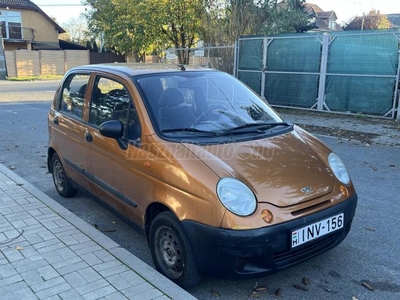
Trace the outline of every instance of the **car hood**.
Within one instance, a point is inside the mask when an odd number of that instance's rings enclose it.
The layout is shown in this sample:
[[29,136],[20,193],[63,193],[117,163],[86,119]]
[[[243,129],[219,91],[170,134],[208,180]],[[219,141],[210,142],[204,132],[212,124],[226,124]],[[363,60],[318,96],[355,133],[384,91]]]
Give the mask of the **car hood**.
[[216,174],[221,178],[228,177],[234,177],[246,183],[253,191],[257,198],[258,202],[266,202],[279,207],[286,207],[320,197],[327,194],[333,190],[336,179],[327,162],[326,158],[330,151],[316,139],[302,131],[302,135],[306,134],[308,138],[304,139],[294,129],[292,132],[273,137],[250,141],[217,145],[207,145],[183,144],[200,159]]

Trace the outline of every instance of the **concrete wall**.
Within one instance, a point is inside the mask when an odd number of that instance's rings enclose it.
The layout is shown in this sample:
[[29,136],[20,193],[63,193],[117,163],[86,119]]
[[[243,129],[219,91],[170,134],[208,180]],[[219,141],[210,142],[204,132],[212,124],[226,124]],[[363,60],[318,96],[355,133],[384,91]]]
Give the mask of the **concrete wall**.
[[49,51],[51,50],[32,51],[20,50],[16,50],[12,51],[5,51],[6,62],[8,77],[38,76],[43,75],[62,75],[67,71],[73,67],[81,65],[86,65],[90,63],[89,51],[81,50]]

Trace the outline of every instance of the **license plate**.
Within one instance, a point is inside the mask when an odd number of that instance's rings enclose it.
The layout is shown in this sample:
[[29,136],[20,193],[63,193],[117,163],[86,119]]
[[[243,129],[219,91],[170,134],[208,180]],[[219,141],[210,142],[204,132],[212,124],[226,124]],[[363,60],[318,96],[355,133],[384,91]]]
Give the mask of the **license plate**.
[[343,228],[344,222],[344,214],[342,213],[323,220],[304,227],[296,230],[292,232],[291,242],[292,248],[294,248],[308,242],[330,233]]

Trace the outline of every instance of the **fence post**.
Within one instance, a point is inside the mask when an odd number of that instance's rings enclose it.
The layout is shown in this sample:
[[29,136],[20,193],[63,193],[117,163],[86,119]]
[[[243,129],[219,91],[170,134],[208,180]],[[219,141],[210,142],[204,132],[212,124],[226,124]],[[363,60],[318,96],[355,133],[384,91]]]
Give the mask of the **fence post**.
[[317,106],[317,110],[322,111],[324,106],[325,94],[326,81],[327,67],[328,62],[329,46],[330,36],[328,33],[324,33],[322,37],[322,45],[321,62],[320,71],[319,86],[318,93]]
[[268,39],[265,37],[264,36],[263,42],[263,46],[262,63],[262,70],[261,85],[261,89],[260,94],[262,99],[266,99],[265,96],[265,89],[266,73],[265,73],[267,65],[266,66],[267,59],[267,55]]
[[[400,121],[400,50],[399,48],[398,55],[398,61],[397,63],[398,67],[397,72],[397,76],[395,82],[395,89],[394,100],[395,104],[394,104],[396,107],[396,101],[397,103],[397,115],[396,117],[397,121]],[[399,39],[399,46],[400,44],[400,37]],[[396,110],[394,110],[395,113]],[[396,109],[395,107],[393,108]],[[397,98],[397,102],[396,100]]]
[[234,77],[238,78],[238,63],[239,47],[239,40],[236,40],[234,44],[234,69],[233,73]]
[[0,27],[0,80],[5,80],[7,76],[7,74],[6,61],[4,48],[2,35],[1,32],[1,25]]

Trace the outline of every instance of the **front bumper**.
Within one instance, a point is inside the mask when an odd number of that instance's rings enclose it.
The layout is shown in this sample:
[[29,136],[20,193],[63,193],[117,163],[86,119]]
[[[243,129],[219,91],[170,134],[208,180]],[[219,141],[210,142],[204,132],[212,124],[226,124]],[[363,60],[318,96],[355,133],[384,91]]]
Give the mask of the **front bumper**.
[[[348,234],[355,212],[357,204],[357,197],[355,193],[352,197],[341,203],[319,212],[291,221],[263,228],[248,230],[231,230],[212,227],[191,221],[183,221],[182,224],[193,246],[201,272],[206,275],[219,276],[234,278],[257,276],[272,273],[294,265],[324,252],[340,244]],[[335,215],[344,212],[344,225],[341,229],[292,249],[290,243],[291,231]]]

